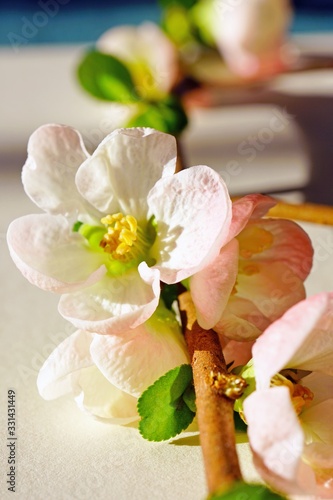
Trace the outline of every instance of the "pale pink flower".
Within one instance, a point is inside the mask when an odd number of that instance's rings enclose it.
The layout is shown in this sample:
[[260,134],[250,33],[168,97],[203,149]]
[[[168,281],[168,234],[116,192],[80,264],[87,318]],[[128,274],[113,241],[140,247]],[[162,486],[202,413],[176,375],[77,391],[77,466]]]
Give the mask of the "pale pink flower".
[[63,294],[59,306],[60,313],[78,328],[98,333],[118,333],[143,323],[152,315],[158,304],[160,293],[160,280],[169,284],[178,282],[189,277],[214,259],[228,234],[231,217],[231,202],[224,182],[215,171],[205,166],[196,166],[173,175],[176,163],[176,145],[174,137],[151,129],[120,129],[107,136],[91,156],[87,153],[80,134],[72,128],[58,125],[47,125],[38,129],[29,140],[27,161],[23,169],[23,184],[28,195],[46,214],[28,215],[13,221],[8,230],[8,243],[13,261],[29,281],[43,289]]
[[272,486],[285,493],[306,493],[325,498],[333,498],[333,304],[333,293],[321,293],[299,303],[286,312],[282,318],[271,325],[253,345],[253,366],[256,384],[256,391],[246,398],[243,404],[245,418],[248,424],[248,436],[254,456],[254,461],[262,477]]
[[37,384],[41,396],[48,400],[57,398],[65,394],[71,393],[81,409],[95,416],[108,419],[114,424],[126,424],[139,419],[136,406],[138,398],[144,390],[170,369],[189,362],[186,346],[178,323],[171,312],[160,306],[152,317],[145,323],[135,328],[124,331],[122,335],[100,335],[79,330],[74,333],[59,345],[45,362],[39,373]]
[[129,68],[135,83],[137,92],[144,98],[160,98],[168,94],[176,82],[179,75],[179,64],[177,50],[173,44],[156,24],[150,22],[146,22],[138,26],[123,25],[112,28],[104,33],[97,42],[97,47],[101,52],[112,55],[118,58]]
[[286,66],[285,37],[291,21],[292,11],[289,0],[241,0],[233,3],[228,0],[215,0],[213,4],[215,21],[213,30],[218,47],[225,61],[232,71],[242,77],[249,78],[270,76],[283,70]]
[[[254,341],[265,329],[269,324],[279,318],[290,307],[305,297],[304,281],[311,269],[313,252],[310,240],[306,233],[295,222],[280,219],[262,218],[275,202],[271,198],[260,195],[248,195],[233,203],[233,215],[228,238],[215,261],[190,278],[191,295],[195,304],[199,323],[204,328],[214,328],[222,337],[223,345],[229,340],[238,341]],[[230,350],[236,350],[229,345]]]

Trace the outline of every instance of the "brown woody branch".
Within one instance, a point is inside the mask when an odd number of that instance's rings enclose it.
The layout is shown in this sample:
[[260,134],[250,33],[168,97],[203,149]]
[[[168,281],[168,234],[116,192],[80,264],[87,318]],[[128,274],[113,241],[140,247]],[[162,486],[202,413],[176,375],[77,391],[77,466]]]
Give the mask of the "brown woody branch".
[[[183,318],[186,323],[185,338],[192,361],[192,365],[196,398],[198,424],[200,432],[200,439],[204,462],[208,488],[210,493],[228,490],[235,481],[242,479],[236,449],[234,419],[234,401],[230,399],[217,388],[216,382],[221,376],[227,379],[229,376],[217,334],[212,330],[203,330],[196,321],[192,324],[187,322],[187,315],[185,311]],[[180,304],[183,311],[184,311],[184,304]]]

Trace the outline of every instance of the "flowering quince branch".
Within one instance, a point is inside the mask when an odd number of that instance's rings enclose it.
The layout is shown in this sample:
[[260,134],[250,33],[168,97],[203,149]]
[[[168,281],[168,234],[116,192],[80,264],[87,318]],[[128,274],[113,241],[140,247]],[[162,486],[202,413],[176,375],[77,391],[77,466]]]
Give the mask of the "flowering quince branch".
[[[49,124],[37,130],[30,139],[22,179],[27,195],[46,213],[25,216],[13,221],[8,229],[7,240],[14,262],[28,280],[43,289],[61,294],[59,312],[79,329],[62,343],[45,362],[38,377],[38,390],[48,400],[71,391],[81,409],[121,425],[138,420],[141,409],[155,403],[157,394],[162,391],[173,409],[165,420],[165,431],[152,440],[167,439],[187,427],[195,413],[191,376],[188,362],[192,362],[197,410],[210,492],[228,489],[233,482],[241,478],[235,446],[233,415],[233,401],[246,388],[242,378],[229,373],[225,366],[246,364],[250,358],[249,349],[253,343],[272,322],[279,319],[287,309],[305,297],[303,282],[311,269],[312,255],[311,243],[305,232],[292,222],[263,218],[275,201],[260,195],[249,195],[232,204],[226,187],[220,176],[207,166],[197,166],[175,173],[176,145],[173,137],[149,128],[120,129],[107,136],[92,155],[88,155],[79,132],[69,127]],[[181,283],[189,288],[185,299],[185,341],[169,301],[164,304],[165,294],[160,291]],[[151,421],[142,419],[141,428],[149,429]]]

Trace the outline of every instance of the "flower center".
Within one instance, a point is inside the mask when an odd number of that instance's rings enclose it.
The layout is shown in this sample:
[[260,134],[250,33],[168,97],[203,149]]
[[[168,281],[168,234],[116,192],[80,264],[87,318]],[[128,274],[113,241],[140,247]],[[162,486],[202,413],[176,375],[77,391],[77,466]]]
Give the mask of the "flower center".
[[73,232],[79,232],[85,239],[88,247],[95,252],[100,252],[104,255],[103,262],[107,268],[109,275],[116,276],[121,275],[130,270],[141,262],[146,261],[149,266],[154,265],[156,261],[150,256],[150,249],[154,242],[156,237],[156,225],[154,217],[145,223],[143,229],[134,216],[120,213],[116,213],[111,215],[107,215],[100,220],[102,225],[90,225],[77,221],[73,227]]
[[279,386],[283,385],[288,387],[293,405],[297,415],[301,414],[302,410],[310,405],[315,395],[310,391],[310,389],[300,383],[290,380],[280,373],[271,378],[271,386]]
[[136,247],[135,243],[138,238],[137,231],[138,233],[138,226],[137,221],[134,216],[128,215],[124,216],[121,212],[115,214],[106,216],[101,219],[101,223],[107,227],[107,231],[100,242],[100,246],[108,253],[113,257],[111,258],[122,261],[128,261],[134,258],[133,252]]

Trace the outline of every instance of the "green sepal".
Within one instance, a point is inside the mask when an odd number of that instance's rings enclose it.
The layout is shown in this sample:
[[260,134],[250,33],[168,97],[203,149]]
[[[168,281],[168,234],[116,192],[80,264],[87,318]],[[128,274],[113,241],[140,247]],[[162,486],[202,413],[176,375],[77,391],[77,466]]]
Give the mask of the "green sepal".
[[139,110],[137,114],[129,120],[126,127],[150,127],[160,131],[174,135],[179,135],[189,122],[185,111],[180,101],[174,96],[167,96],[165,99],[148,103],[143,103],[139,106]]
[[85,54],[79,65],[77,71],[79,81],[83,88],[95,97],[102,100],[114,102],[118,102],[126,104],[138,102],[140,98],[135,89],[135,86],[130,72],[126,66],[118,59],[111,55],[103,53],[93,50]]
[[255,391],[256,387],[254,367],[253,364],[252,358],[249,362],[240,369],[234,370],[239,375],[246,380],[247,384],[248,384],[244,392],[241,397],[236,400],[234,406],[234,410],[242,415],[243,413],[243,402],[251,393]]
[[257,484],[250,484],[243,482],[237,482],[228,491],[220,493],[215,493],[209,496],[207,500],[234,500],[238,498],[253,500],[279,500],[287,498],[274,492],[265,486]]
[[[161,441],[169,439],[175,436],[187,428],[193,420],[195,414],[184,400],[184,394],[188,388],[192,386],[192,370],[190,365],[185,364],[171,370],[161,377],[152,385],[145,390],[138,401],[138,411],[141,418],[139,425],[139,431],[144,438],[150,441]],[[187,392],[185,398],[190,402],[191,398]]]

